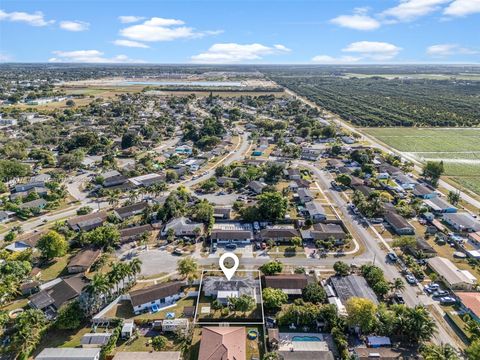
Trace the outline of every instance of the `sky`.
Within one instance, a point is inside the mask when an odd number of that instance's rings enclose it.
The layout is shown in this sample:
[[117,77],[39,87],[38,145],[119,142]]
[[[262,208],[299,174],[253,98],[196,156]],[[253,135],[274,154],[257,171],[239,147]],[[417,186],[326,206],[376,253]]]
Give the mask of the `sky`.
[[201,0],[76,0],[1,0],[0,5],[0,62],[156,63],[169,64],[178,63],[207,64],[364,64],[387,63],[461,63],[478,64],[480,59],[480,0],[244,0],[240,1],[222,0],[213,1]]

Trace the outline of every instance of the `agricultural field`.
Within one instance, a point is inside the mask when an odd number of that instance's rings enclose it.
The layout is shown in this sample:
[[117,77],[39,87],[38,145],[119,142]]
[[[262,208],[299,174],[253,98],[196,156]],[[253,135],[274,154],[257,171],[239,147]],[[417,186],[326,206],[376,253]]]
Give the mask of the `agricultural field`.
[[363,128],[362,131],[374,137],[381,142],[398,150],[407,158],[413,158],[419,161],[443,161],[445,165],[445,176],[467,189],[468,189],[480,195],[480,128]]

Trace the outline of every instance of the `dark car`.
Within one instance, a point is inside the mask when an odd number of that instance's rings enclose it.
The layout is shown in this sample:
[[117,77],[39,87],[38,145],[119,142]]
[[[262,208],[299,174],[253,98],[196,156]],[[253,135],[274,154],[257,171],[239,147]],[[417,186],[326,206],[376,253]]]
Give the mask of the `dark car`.
[[405,304],[405,301],[402,295],[403,294],[397,293],[395,293],[393,297],[393,301],[397,304]]
[[389,252],[387,255],[388,260],[392,262],[394,262],[398,261],[398,258],[396,254],[392,252]]
[[228,244],[224,247],[227,249],[230,250],[234,250],[238,247],[234,244]]

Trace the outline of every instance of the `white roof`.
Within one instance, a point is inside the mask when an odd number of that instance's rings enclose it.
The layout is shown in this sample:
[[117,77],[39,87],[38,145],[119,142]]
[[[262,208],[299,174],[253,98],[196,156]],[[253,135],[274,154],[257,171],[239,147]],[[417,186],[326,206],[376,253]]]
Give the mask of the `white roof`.
[[45,348],[34,360],[57,360],[61,359],[80,360],[93,360],[97,358],[100,352],[100,348]]
[[237,291],[225,291],[221,290],[223,291],[218,291],[217,296],[217,298],[220,298],[225,299],[231,297],[235,297],[235,298],[239,296],[239,292]]
[[160,352],[117,352],[113,359],[114,360],[180,360],[181,356],[181,352],[167,352],[164,351]]
[[447,258],[439,257],[435,257],[427,261],[429,266],[438,274],[446,280],[449,285],[466,284],[476,284],[476,279],[469,271],[465,270],[461,270]]

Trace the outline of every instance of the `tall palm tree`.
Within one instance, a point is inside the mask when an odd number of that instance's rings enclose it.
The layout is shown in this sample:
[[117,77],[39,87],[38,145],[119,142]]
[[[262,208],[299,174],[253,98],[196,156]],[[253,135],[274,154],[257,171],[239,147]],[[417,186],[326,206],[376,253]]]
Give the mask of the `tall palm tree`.
[[138,273],[140,273],[141,269],[142,262],[140,259],[136,258],[135,258],[127,264],[129,265],[132,275],[133,275],[135,280]]
[[436,330],[436,326],[435,322],[430,315],[426,308],[422,305],[418,305],[413,308],[408,309],[407,316],[408,321],[407,326],[408,328],[406,333],[410,338],[412,340],[417,342],[420,341],[428,341],[432,337]]
[[390,284],[390,288],[395,291],[403,291],[405,288],[405,284],[401,278],[395,278],[393,282]]
[[90,311],[94,310],[100,305],[100,300],[106,293],[110,291],[110,285],[108,279],[106,275],[100,273],[96,273],[93,277],[89,284],[87,284],[84,291],[89,297],[88,301],[90,306],[88,306]]
[[115,286],[115,292],[118,296],[119,290],[119,283],[122,278],[122,271],[121,267],[122,263],[111,263],[111,268],[109,272],[107,273],[107,277],[110,284]]

